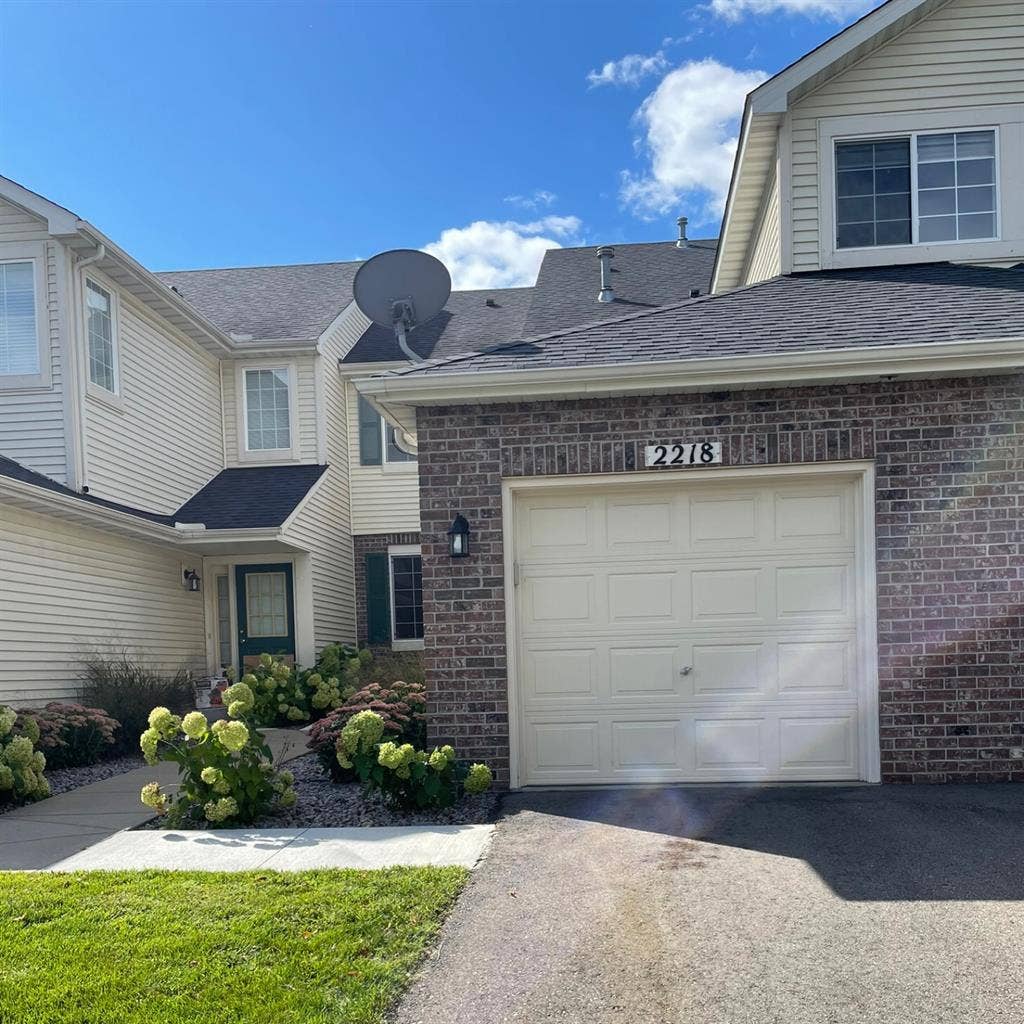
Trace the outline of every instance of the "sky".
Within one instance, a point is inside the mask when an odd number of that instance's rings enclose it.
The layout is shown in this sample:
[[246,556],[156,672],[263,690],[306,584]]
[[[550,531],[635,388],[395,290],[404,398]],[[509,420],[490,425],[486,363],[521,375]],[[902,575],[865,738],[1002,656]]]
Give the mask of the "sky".
[[458,289],[531,284],[545,249],[557,246],[674,239],[676,217],[688,216],[691,238],[717,235],[745,93],[873,7],[878,0],[415,0],[360,2],[59,2],[0,1],[0,173],[76,212],[153,271],[361,259],[392,247],[424,248],[446,261]]

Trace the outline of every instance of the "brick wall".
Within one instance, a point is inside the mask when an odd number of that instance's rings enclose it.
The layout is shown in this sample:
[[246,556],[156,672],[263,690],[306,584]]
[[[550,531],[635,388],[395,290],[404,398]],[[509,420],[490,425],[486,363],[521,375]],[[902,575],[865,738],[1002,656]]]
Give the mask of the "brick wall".
[[365,554],[370,553],[384,553],[391,546],[420,544],[420,533],[388,533],[390,534],[358,535],[353,538],[354,547],[357,617],[357,640],[360,646],[367,642],[368,630],[366,596],[366,573]]
[[[1024,779],[1024,763],[1011,749],[1024,746],[1021,519],[1024,485],[1024,376],[881,383],[830,387],[418,410],[426,645],[432,740],[457,742],[460,755],[488,760],[508,780],[508,722],[501,516],[501,478],[552,474],[678,472],[686,470],[642,469],[643,445],[667,439],[712,437],[723,442],[724,466],[872,459],[876,462],[877,581],[882,770],[885,782]],[[473,529],[471,558],[448,558],[446,532],[456,511],[465,513]]]

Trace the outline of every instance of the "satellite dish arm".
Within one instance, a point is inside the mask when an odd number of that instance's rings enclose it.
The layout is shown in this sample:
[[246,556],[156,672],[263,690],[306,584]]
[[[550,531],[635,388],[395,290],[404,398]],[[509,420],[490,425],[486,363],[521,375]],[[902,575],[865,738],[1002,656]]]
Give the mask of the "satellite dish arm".
[[422,357],[412,350],[407,341],[407,331],[412,329],[415,324],[415,316],[411,300],[399,300],[394,303],[392,308],[394,332],[398,344],[401,350],[412,363],[420,363],[424,361]]

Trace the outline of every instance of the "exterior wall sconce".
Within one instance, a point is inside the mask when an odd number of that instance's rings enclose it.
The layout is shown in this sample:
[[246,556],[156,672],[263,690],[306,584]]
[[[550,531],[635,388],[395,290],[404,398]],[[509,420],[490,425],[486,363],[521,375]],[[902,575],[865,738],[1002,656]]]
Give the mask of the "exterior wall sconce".
[[449,540],[449,553],[452,558],[465,557],[469,555],[469,538],[470,530],[468,522],[460,512],[455,518],[447,533]]
[[191,592],[197,592],[200,590],[201,578],[194,569],[185,569],[182,574],[183,580],[183,585]]

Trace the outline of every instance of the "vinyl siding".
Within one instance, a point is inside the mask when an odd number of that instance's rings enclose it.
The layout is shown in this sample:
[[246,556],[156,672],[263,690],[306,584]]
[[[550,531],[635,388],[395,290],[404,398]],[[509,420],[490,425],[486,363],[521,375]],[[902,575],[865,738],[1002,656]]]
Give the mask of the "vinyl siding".
[[349,483],[348,442],[346,423],[346,390],[338,369],[338,360],[343,340],[341,332],[335,329],[327,331],[321,343],[322,355],[315,366],[315,373],[320,374],[319,388],[323,396],[327,470],[314,493],[286,531],[286,538],[309,551],[313,594],[314,643],[317,651],[327,644],[338,641],[354,643],[356,636],[356,612],[355,579]]
[[[797,272],[821,268],[821,234],[832,228],[819,222],[818,119],[842,116],[951,110],[1024,102],[1024,5],[1014,0],[953,0],[793,106],[790,141],[792,162],[791,188],[793,269]],[[1009,195],[1008,182],[1003,182],[1002,201]]]
[[766,194],[764,204],[753,239],[753,244],[748,265],[742,281],[743,285],[752,284],[778,275],[781,271],[781,228],[780,223],[779,184],[777,176],[773,175]]
[[386,464],[382,466],[361,466],[359,460],[358,394],[350,381],[347,388],[349,435],[351,470],[353,532],[358,535],[403,532],[418,532],[420,528],[418,465],[414,462]]
[[49,351],[51,380],[48,387],[11,391],[0,388],[0,453],[63,483],[67,482],[67,470],[64,413],[64,371],[61,339],[59,275],[64,273],[63,246],[51,239],[43,222],[8,203],[0,201],[0,243],[43,242],[46,248],[46,267]]
[[150,511],[172,512],[216,475],[224,466],[219,363],[122,295],[120,299],[118,339],[120,402],[116,405],[90,395],[85,400],[88,482],[92,494]]
[[[297,406],[296,411],[298,435],[297,461],[318,462],[316,376],[317,357],[313,353],[289,357],[277,358],[264,356],[224,362],[222,368],[224,415],[224,434],[228,467],[251,465],[261,460],[252,458],[243,448],[242,419],[237,379],[239,366],[282,366],[293,363],[295,369]],[[281,462],[280,456],[269,456],[266,462]]]
[[39,704],[73,694],[82,659],[94,653],[117,653],[123,650],[159,670],[174,671],[183,666],[201,673],[205,668],[203,595],[186,592],[180,581],[182,555],[173,550],[0,505],[0,651],[0,702]]

